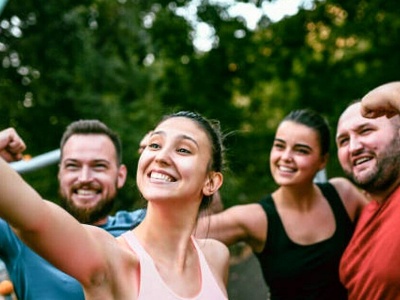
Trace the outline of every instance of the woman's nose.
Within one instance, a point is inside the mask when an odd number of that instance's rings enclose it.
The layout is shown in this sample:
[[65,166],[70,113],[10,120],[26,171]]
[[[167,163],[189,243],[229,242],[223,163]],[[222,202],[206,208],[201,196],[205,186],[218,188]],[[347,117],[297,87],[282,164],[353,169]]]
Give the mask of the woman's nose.
[[158,150],[156,156],[155,155],[155,160],[157,163],[164,164],[169,164],[171,156],[171,150],[167,147],[163,147],[163,148]]
[[292,160],[292,153],[290,149],[285,149],[282,153],[281,159],[282,158],[284,160],[288,161]]

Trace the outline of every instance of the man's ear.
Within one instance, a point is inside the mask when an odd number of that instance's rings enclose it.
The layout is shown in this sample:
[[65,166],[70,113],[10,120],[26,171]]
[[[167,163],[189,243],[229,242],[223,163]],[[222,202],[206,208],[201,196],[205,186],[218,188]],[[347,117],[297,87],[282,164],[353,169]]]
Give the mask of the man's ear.
[[207,196],[209,196],[215,193],[221,186],[223,182],[223,177],[222,173],[218,172],[210,172],[210,173],[206,180],[205,184],[203,188],[203,194]]
[[122,163],[119,167],[118,171],[117,186],[119,189],[123,187],[126,181],[127,175],[127,169],[125,165],[123,164]]

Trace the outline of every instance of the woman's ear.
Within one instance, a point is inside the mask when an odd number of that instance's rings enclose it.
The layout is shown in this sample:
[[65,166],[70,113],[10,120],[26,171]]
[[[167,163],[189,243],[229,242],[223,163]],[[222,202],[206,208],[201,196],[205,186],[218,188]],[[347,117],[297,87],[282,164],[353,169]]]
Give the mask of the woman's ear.
[[203,194],[207,196],[209,196],[215,193],[221,186],[223,182],[223,177],[222,173],[218,172],[211,172],[207,178],[205,184],[203,188]]
[[329,154],[327,153],[323,155],[322,158],[321,163],[319,169],[320,171],[324,169],[326,166],[328,162],[329,158]]

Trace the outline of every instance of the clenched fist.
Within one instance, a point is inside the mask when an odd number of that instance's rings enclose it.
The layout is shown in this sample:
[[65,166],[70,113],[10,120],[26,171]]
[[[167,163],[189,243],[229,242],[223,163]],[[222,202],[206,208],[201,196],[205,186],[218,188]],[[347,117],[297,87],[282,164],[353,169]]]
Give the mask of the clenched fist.
[[21,160],[23,156],[22,154],[26,147],[24,142],[19,136],[14,128],[8,128],[0,131],[0,155],[5,161],[9,162]]
[[397,82],[392,82],[381,85],[367,93],[362,99],[361,104],[361,113],[364,117],[369,118],[375,118],[383,116],[390,118],[400,113],[400,81],[395,81]]

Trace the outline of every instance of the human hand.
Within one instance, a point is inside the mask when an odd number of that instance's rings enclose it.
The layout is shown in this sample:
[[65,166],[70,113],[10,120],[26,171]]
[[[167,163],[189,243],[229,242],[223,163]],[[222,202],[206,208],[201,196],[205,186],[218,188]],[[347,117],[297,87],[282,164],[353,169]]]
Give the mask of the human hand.
[[23,158],[22,152],[27,148],[24,142],[18,134],[14,128],[8,128],[0,131],[0,155],[5,161],[10,162],[19,160]]
[[396,81],[381,85],[367,93],[362,99],[361,104],[361,113],[364,117],[369,118],[377,118],[383,116],[390,118],[400,113],[400,81]]

